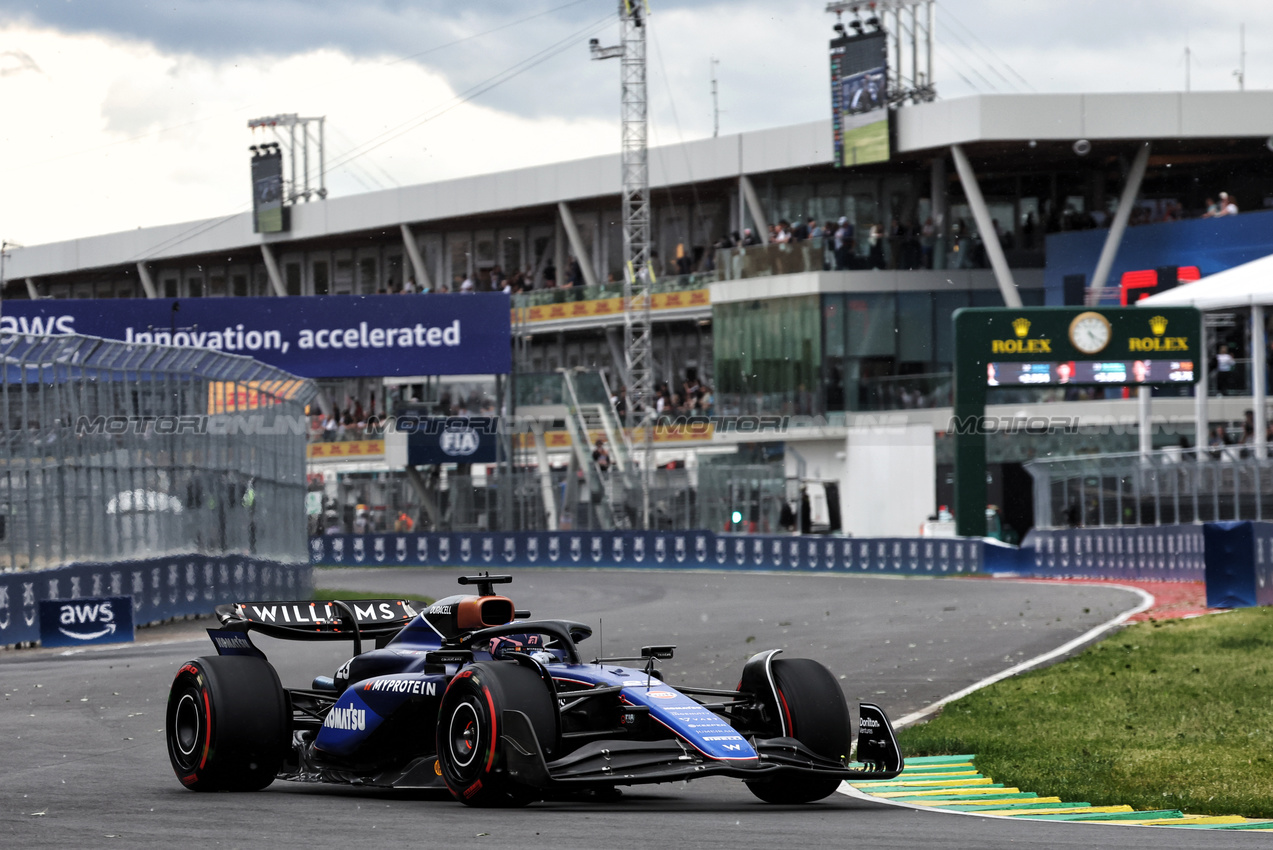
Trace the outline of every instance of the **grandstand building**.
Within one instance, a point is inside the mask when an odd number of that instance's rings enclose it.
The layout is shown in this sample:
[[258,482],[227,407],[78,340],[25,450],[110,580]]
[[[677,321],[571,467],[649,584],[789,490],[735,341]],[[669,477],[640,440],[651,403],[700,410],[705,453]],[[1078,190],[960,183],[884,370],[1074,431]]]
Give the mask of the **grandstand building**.
[[[989,95],[905,106],[891,113],[891,153],[886,163],[835,168],[829,120],[670,145],[650,151],[656,293],[652,302],[656,380],[668,385],[668,411],[687,380],[711,391],[697,413],[791,417],[779,429],[662,434],[656,459],[662,464],[783,459],[789,476],[836,482],[845,532],[910,535],[950,497],[951,314],[960,307],[1115,302],[1125,295],[1119,282],[1205,276],[1273,252],[1273,135],[1273,92]],[[579,369],[600,373],[612,395],[624,383],[619,155],[614,154],[292,206],[288,233],[254,234],[251,213],[32,246],[10,253],[5,299],[305,297],[458,290],[466,280],[487,291],[520,270],[533,287],[511,297],[518,408],[535,408],[536,375]],[[1030,480],[1022,464],[1035,457],[1136,449],[1137,436],[1124,427],[1102,431],[999,434],[990,440],[991,499],[1021,534],[1032,524]],[[1004,392],[989,399],[1002,416],[1040,410],[1096,423],[1135,420],[1134,401],[1111,393]],[[346,378],[310,373],[327,392],[328,406],[424,403],[446,396],[446,380]],[[1250,395],[1241,366],[1249,354],[1243,319],[1231,311],[1210,320],[1213,347],[1224,344],[1237,363],[1209,410],[1215,423],[1240,421]],[[312,468],[336,476],[396,473],[377,440],[320,440],[311,445]],[[770,243],[771,226],[809,221],[852,225],[850,249],[837,255],[833,237]],[[1169,424],[1154,436],[1158,445],[1195,442],[1191,399],[1163,398],[1154,411]],[[561,465],[579,439],[566,429],[537,435],[527,466]],[[1208,200],[1230,193],[1241,214],[1206,218]],[[458,381],[482,398],[483,378]],[[749,230],[760,244],[736,247]]]

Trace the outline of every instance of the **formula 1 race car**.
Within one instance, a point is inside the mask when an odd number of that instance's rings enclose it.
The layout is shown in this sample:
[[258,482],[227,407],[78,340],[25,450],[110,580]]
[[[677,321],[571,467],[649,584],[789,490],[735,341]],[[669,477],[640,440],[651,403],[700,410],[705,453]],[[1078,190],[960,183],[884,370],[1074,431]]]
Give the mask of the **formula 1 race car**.
[[[418,613],[407,600],[393,599],[347,602],[241,603],[216,607],[223,628],[208,630],[219,655],[189,660],[177,671],[166,709],[166,742],[176,776],[190,790],[261,790],[276,778],[398,788],[442,787],[466,805],[514,805],[575,794],[611,794],[617,786],[685,780],[716,775],[738,777],[761,801],[802,804],[828,797],[843,780],[887,779],[900,774],[904,762],[888,719],[877,705],[860,703],[855,759],[851,760],[851,716],[839,683],[827,669],[813,660],[779,658],[777,648],[756,654],[744,665],[736,691],[668,685],[659,675],[656,662],[673,657],[674,646],[646,646],[638,658],[581,659],[577,645],[592,633],[587,624],[558,620],[534,620],[493,589],[511,576],[459,577],[479,593],[446,597]],[[331,676],[318,676],[310,689],[284,689],[274,668],[251,640],[250,632],[297,640],[352,640],[355,654]],[[363,639],[374,639],[377,648],[362,652]]]

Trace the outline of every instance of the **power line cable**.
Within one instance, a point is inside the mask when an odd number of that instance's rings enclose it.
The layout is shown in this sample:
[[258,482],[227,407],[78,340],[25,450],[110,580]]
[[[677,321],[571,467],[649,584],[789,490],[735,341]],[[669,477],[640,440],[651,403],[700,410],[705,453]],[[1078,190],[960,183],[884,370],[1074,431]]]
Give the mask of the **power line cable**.
[[[975,92],[981,93],[980,87],[963,74],[954,64],[949,62],[950,57],[946,56],[947,60],[951,70],[967,85]],[[939,55],[945,54],[946,50],[939,45],[935,48]]]
[[1031,91],[1038,91],[1014,67],[1000,56],[988,45],[979,38],[974,30],[968,27],[951,11],[949,5],[943,5],[943,19],[949,18],[951,22],[963,30],[972,38],[983,47],[999,62],[1005,67],[1027,88]]
[[581,39],[589,36],[612,21],[617,13],[610,13],[603,18],[473,86],[452,98],[449,102],[436,106],[374,136],[355,148],[344,160],[332,163],[331,167],[338,167],[351,159],[361,157],[380,147],[470,101],[492,89],[554,57]]
[[[332,162],[327,168],[332,169],[342,167],[386,143],[434,119],[553,57],[582,37],[587,37],[616,17],[616,13],[610,13],[603,18],[483,81],[453,98],[453,102],[434,108],[433,114],[425,113],[381,133],[359,146],[365,149],[351,151],[343,161]],[[148,254],[152,256],[156,252],[167,250],[220,226],[243,212],[251,204],[244,204],[233,213],[219,218],[199,223],[149,249]],[[145,259],[146,254],[135,255],[134,260]],[[379,141],[380,137],[390,133],[394,134]]]
[[938,47],[950,57],[957,58],[967,71],[977,77],[993,92],[997,92],[999,88],[983,74],[947,41]]
[[[211,120],[224,117],[260,105],[264,101],[254,101],[220,112],[195,118],[96,146],[60,154],[44,159],[31,162],[30,165],[40,165],[84,154],[91,153],[142,140]],[[390,60],[377,67],[386,67],[433,53],[455,45],[479,38],[508,28],[589,1],[587,0],[572,0],[572,1],[507,23],[491,29],[436,46],[414,54]]]
[[[679,116],[676,106],[676,97],[672,90],[655,31],[647,17],[647,32],[650,40],[654,47],[655,54],[659,67],[660,75],[663,79],[678,136],[693,197],[693,206],[690,219],[686,223],[685,243],[691,242],[693,216],[701,214],[701,204],[696,180],[694,179],[692,166],[679,120]],[[670,179],[666,189],[669,202],[672,203],[672,189]],[[663,161],[661,149],[657,149],[661,165]]]

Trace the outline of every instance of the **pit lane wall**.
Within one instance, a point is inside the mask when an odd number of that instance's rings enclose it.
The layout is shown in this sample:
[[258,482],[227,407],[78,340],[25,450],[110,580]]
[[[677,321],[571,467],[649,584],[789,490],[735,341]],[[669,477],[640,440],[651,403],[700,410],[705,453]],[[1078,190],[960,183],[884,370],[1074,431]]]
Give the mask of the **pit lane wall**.
[[88,597],[131,596],[137,626],[184,616],[211,613],[215,605],[232,601],[304,599],[312,592],[312,568],[307,564],[286,564],[243,556],[184,555],[107,564],[79,564],[44,570],[0,573],[0,646],[39,640],[38,602],[46,600],[68,600]]
[[854,538],[781,535],[733,535],[702,531],[558,531],[472,532],[343,535],[312,537],[310,541],[310,564],[330,566],[450,566],[463,570],[523,567],[692,568],[740,570],[794,570],[949,575],[981,572],[984,543],[979,540],[944,538]]

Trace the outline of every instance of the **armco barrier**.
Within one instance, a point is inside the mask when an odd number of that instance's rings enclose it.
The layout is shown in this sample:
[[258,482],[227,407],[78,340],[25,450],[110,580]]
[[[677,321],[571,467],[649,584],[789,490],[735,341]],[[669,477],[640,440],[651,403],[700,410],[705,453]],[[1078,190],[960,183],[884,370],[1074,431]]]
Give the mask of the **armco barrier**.
[[135,622],[140,625],[185,615],[210,613],[216,604],[238,600],[305,599],[312,590],[312,568],[307,564],[283,564],[240,556],[220,556],[186,555],[102,565],[74,565],[47,570],[0,573],[0,645],[10,645],[39,639],[38,606],[39,601],[108,596],[132,596]]
[[313,537],[310,541],[311,564],[334,566],[452,566],[458,569],[492,569],[519,566],[641,568],[705,568],[747,570],[822,570],[914,574],[967,574],[981,570],[984,544],[980,540],[900,538],[850,538],[780,535],[728,535],[705,531],[579,531],[553,532],[476,532],[340,535]]
[[1039,576],[1190,581],[1202,581],[1205,575],[1203,525],[1179,525],[1084,529],[1032,530],[1018,553],[1015,571]]

